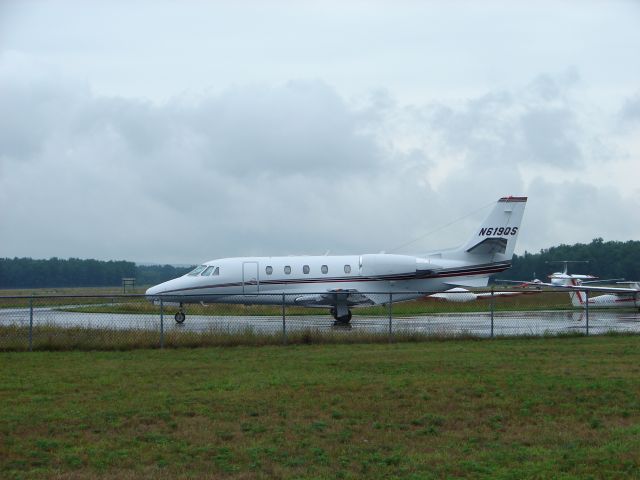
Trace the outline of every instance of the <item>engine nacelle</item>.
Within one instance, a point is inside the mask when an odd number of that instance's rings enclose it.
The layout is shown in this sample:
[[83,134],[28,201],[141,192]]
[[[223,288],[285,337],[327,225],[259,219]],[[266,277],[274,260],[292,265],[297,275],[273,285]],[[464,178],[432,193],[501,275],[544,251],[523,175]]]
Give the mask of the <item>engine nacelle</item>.
[[404,255],[386,254],[367,254],[361,256],[361,273],[365,276],[374,276],[413,273],[416,271],[416,257]]

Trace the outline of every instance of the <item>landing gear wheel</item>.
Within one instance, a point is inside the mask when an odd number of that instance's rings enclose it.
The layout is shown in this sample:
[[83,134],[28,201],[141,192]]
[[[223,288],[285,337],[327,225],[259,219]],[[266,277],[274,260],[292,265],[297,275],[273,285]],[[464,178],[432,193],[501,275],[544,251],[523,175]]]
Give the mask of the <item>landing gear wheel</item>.
[[176,313],[174,317],[175,321],[179,324],[182,324],[185,320],[186,317],[184,312],[180,311]]
[[335,327],[344,327],[351,328],[350,321],[352,318],[352,314],[350,310],[349,310],[347,314],[341,317],[336,317],[334,314],[335,321],[333,325]]

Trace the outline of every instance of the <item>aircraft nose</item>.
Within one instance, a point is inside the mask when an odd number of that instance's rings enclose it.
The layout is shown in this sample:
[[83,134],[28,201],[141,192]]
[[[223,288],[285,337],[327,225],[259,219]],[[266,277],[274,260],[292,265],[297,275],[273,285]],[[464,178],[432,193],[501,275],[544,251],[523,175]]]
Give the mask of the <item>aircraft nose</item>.
[[158,294],[159,290],[158,285],[154,286],[153,286],[146,290],[145,294],[147,297],[151,297]]

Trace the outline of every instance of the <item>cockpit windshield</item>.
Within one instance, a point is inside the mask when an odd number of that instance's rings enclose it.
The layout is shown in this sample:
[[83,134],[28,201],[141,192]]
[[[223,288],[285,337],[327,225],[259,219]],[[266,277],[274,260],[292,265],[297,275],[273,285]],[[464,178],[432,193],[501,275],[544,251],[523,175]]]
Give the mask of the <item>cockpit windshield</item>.
[[195,276],[196,276],[203,272],[207,267],[206,265],[200,265],[186,275]]
[[214,268],[213,266],[209,266],[199,275],[204,276],[209,276]]

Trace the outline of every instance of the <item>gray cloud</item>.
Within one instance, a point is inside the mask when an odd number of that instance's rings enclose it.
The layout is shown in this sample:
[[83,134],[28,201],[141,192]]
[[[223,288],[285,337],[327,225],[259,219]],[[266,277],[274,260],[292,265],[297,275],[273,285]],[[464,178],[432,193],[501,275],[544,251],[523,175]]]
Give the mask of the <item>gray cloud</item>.
[[537,245],[548,246],[560,243],[572,244],[578,242],[587,243],[594,238],[603,237],[608,240],[620,240],[637,239],[640,232],[635,221],[640,204],[638,197],[626,197],[613,187],[602,187],[579,181],[550,181],[538,177],[529,187],[530,202],[526,215],[529,229],[523,229],[526,242],[535,235]]
[[520,163],[541,164],[563,168],[574,167],[585,163],[585,148],[589,148],[585,127],[577,116],[578,107],[571,97],[571,88],[577,81],[577,73],[571,70],[557,77],[541,76],[520,91],[512,92],[507,91],[491,92],[478,98],[469,100],[458,106],[436,105],[429,107],[430,126],[436,134],[442,138],[442,143],[464,155],[467,161],[476,168],[489,164],[502,165],[509,163]]
[[548,108],[530,109],[520,117],[520,127],[521,143],[514,148],[522,161],[546,163],[561,167],[572,167],[583,163],[584,155],[581,149],[579,128],[574,113],[566,108]]
[[636,123],[640,122],[640,94],[639,94],[631,98],[626,99],[622,108],[620,112],[620,116],[623,121],[631,123]]
[[115,257],[186,262],[216,256],[302,252],[321,253],[327,248],[344,253],[360,243],[373,248],[401,238],[412,229],[411,214],[394,220],[394,230],[384,229],[378,222],[398,200],[407,200],[407,213],[415,213],[432,193],[427,185],[405,176],[428,165],[420,151],[388,151],[367,131],[366,116],[346,104],[333,89],[320,81],[298,81],[275,87],[240,87],[200,98],[176,98],[163,106],[130,99],[93,96],[87,89],[32,87],[27,94],[17,96],[12,88],[4,88],[0,95],[3,106],[10,102],[14,111],[29,111],[29,122],[12,122],[12,135],[21,141],[3,146],[2,156],[5,167],[0,173],[1,201],[11,207],[3,211],[0,227],[5,255]]
[[588,241],[595,236],[618,239],[638,238],[638,191],[633,176],[638,150],[637,48],[640,40],[636,3],[588,4],[577,16],[575,6],[556,2],[524,7],[503,2],[475,7],[418,2],[353,6],[351,2],[335,2],[316,8],[302,2],[265,7],[210,2],[187,9],[176,2],[28,2],[8,0],[0,4],[0,255],[99,257],[188,263],[212,257],[236,255],[374,251],[394,247],[428,232],[435,232],[401,251],[418,251],[460,244],[486,211],[481,211],[445,229],[438,228],[508,193],[531,196],[518,249],[536,250],[559,242]]
[[48,81],[44,78],[28,79],[11,79],[3,75],[0,90],[0,109],[3,113],[0,117],[0,159],[28,160],[41,151],[45,141],[51,134],[51,127],[59,123],[65,125],[69,111],[74,109],[75,102],[74,85],[62,82],[55,78]]
[[[529,194],[533,196],[526,224],[549,224],[553,229],[523,229],[523,246],[532,250],[569,237],[588,241],[594,227],[567,219],[561,209],[545,222],[544,215],[574,196],[589,205],[589,197],[597,197],[596,210],[604,212],[609,204],[603,190],[586,184],[555,184],[539,179],[528,185],[521,172],[521,165],[550,165],[561,169],[577,163],[589,165],[592,132],[581,121],[578,105],[571,101],[571,81],[542,76],[520,92],[490,92],[461,104],[401,105],[383,89],[357,102],[347,102],[334,88],[319,80],[299,80],[275,86],[238,86],[213,94],[176,97],[163,104],[93,94],[88,86],[69,80],[46,81],[49,72],[0,77],[0,109],[17,114],[0,129],[0,199],[0,234],[2,241],[0,255],[96,257],[186,263],[222,256],[315,253],[352,253],[387,250],[435,229],[437,233],[401,250],[418,251],[461,244],[486,210],[442,231],[437,228],[504,194]],[[608,219],[611,230],[633,234],[633,228]],[[573,193],[567,197],[558,196],[557,189]],[[624,197],[612,195],[613,200],[625,203]]]
[[247,168],[258,174],[272,174],[283,175],[313,172],[318,175],[335,176],[350,171],[360,170],[364,172],[377,169],[380,155],[371,138],[359,133],[358,119],[333,89],[318,81],[296,81],[280,87],[270,89],[258,88],[235,88],[215,98],[208,99],[192,113],[192,128],[205,140],[208,153],[207,166],[234,174],[248,173]]

